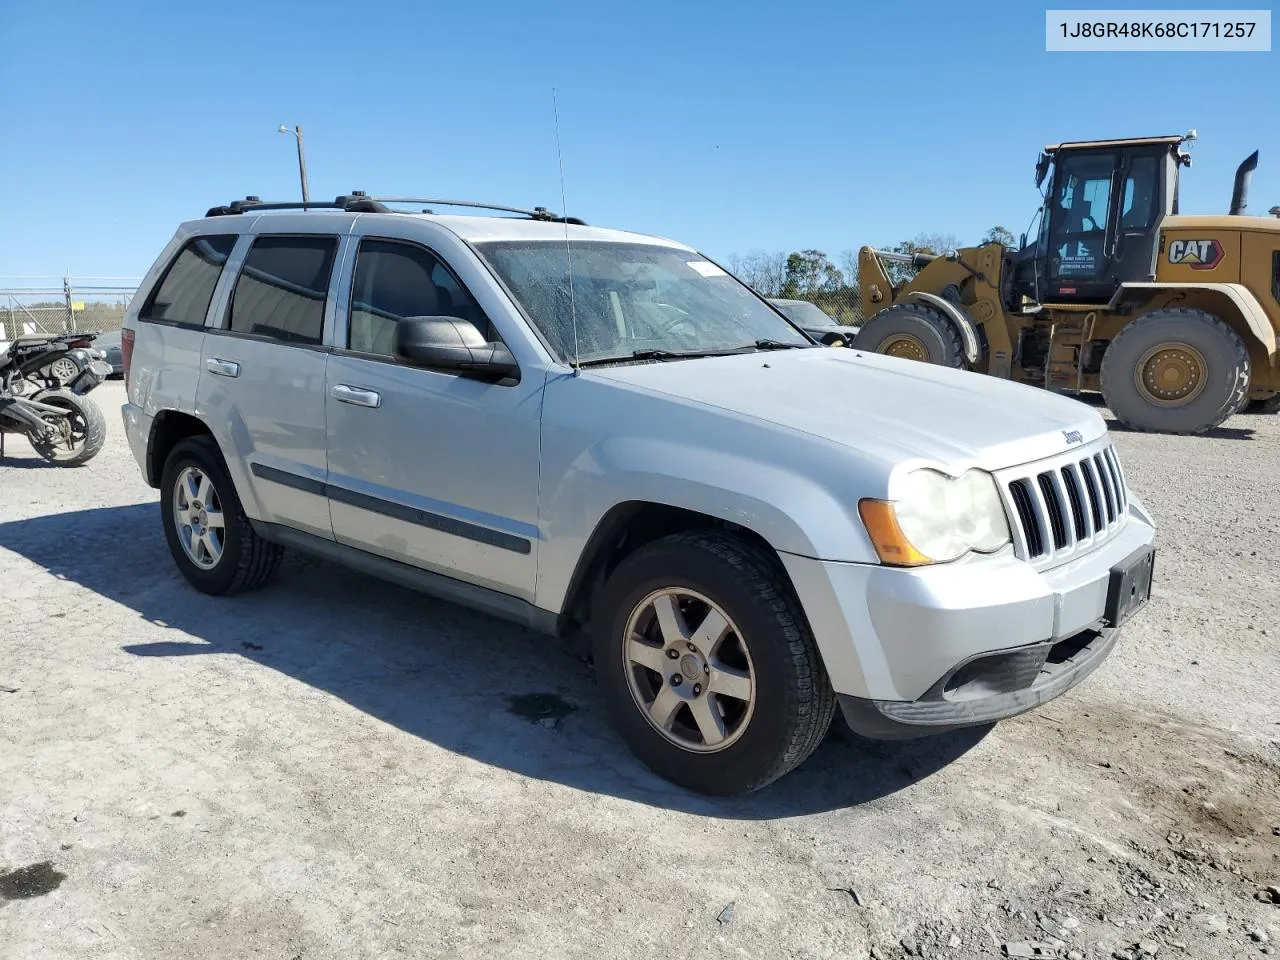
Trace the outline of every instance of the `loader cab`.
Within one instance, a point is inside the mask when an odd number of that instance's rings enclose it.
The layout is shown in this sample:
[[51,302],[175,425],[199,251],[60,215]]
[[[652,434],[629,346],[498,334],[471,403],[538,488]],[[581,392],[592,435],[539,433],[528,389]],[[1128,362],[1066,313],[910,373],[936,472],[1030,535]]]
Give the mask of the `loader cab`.
[[1037,186],[1047,185],[1037,238],[1016,254],[1015,273],[1018,292],[1042,303],[1106,303],[1121,283],[1154,279],[1159,225],[1165,216],[1176,212],[1178,168],[1190,159],[1178,149],[1185,136],[1060,144],[1046,147],[1037,166]]

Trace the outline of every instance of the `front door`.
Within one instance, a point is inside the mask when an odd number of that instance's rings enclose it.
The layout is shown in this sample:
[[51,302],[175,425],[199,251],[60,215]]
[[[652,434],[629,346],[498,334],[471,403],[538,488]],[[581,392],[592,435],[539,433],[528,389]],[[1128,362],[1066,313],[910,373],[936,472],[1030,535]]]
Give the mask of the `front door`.
[[1055,182],[1055,194],[1050,209],[1048,244],[1048,296],[1051,301],[1106,301],[1112,292],[1107,277],[1113,228],[1111,212],[1116,159],[1114,153],[1070,153],[1059,157]]
[[406,241],[364,238],[357,251],[349,306],[340,320],[327,371],[328,492],[333,529],[338,541],[405,563],[532,601],[535,583],[541,377],[528,376],[514,384],[496,384],[407,365],[395,356],[395,329],[399,319],[416,316],[455,316],[473,322],[490,341],[498,337],[474,299],[440,257],[423,246]]

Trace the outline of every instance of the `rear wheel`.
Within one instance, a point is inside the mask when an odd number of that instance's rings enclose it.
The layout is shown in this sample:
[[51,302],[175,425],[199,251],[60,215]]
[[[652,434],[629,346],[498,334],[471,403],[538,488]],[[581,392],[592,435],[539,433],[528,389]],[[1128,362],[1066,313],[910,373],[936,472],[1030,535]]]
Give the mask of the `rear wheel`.
[[49,428],[43,436],[29,436],[32,446],[41,457],[58,466],[81,466],[99,453],[105,443],[106,425],[102,409],[88,397],[76,395],[67,389],[38,393],[31,397],[34,401],[66,411],[65,415],[51,414],[42,416]]
[[40,371],[43,376],[56,379],[65,385],[75,378],[82,368],[71,356],[63,356],[56,360]]
[[891,306],[879,312],[864,324],[854,340],[854,348],[887,355],[958,368],[966,366],[963,346],[959,333],[947,318],[934,309],[918,303],[903,303]]
[[727,795],[756,791],[799,765],[818,746],[830,726],[836,701],[814,640],[793,593],[766,555],[741,539],[724,533],[701,531],[670,536],[645,545],[622,561],[605,585],[593,626],[596,673],[615,723],[634,752],[660,776],[700,793]]
[[1125,326],[1104,354],[1101,369],[1101,388],[1105,401],[1119,420],[1136,430],[1194,435],[1217,426],[1242,407],[1250,380],[1250,360],[1242,338],[1220,318],[1199,309],[1171,308],[1151,312]]
[[173,449],[165,462],[161,484],[161,514],[167,544],[180,571],[198,591],[215,595],[230,594],[260,587],[275,573],[283,554],[283,548],[257,536],[242,506],[214,439],[206,435],[181,440]]

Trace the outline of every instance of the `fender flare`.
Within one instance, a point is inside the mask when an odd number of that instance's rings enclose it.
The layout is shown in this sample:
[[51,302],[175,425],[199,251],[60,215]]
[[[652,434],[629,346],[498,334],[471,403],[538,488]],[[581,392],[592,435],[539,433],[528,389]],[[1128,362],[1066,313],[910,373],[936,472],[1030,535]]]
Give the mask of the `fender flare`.
[[961,337],[966,359],[970,365],[977,363],[980,356],[979,340],[975,325],[962,308],[956,304],[937,295],[920,291],[910,291],[898,302],[921,302],[937,310],[951,322]]
[[1265,352],[1271,365],[1276,366],[1279,358],[1276,333],[1258,300],[1248,288],[1239,283],[1220,283],[1133,282],[1122,284],[1107,307],[1112,310],[1125,303],[1139,298],[1129,294],[1138,294],[1144,291],[1202,291],[1219,293],[1226,297],[1236,309],[1249,331]]

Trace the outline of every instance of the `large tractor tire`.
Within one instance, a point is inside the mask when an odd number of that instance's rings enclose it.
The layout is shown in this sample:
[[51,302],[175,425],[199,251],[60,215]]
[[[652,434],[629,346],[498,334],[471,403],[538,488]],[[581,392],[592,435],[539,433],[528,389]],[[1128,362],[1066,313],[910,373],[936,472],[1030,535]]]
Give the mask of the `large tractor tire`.
[[883,309],[864,324],[852,343],[855,349],[963,369],[966,365],[962,340],[959,333],[948,319],[933,308],[917,303],[900,303]]
[[1136,430],[1180,434],[1198,434],[1217,426],[1242,407],[1249,384],[1251,368],[1247,350],[1241,337],[1221,319],[1202,310],[1167,307],[1145,315],[1125,326],[1104,354],[1101,370],[1101,389],[1106,403],[1121,422]]

